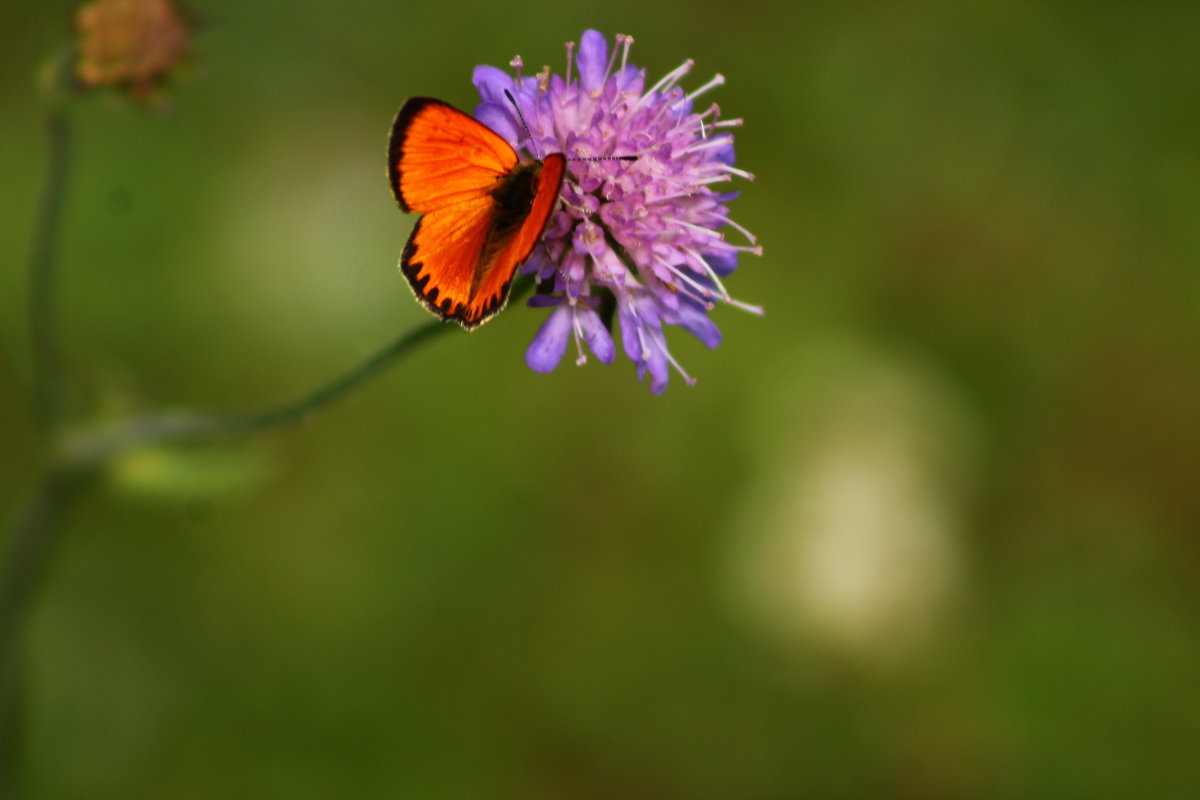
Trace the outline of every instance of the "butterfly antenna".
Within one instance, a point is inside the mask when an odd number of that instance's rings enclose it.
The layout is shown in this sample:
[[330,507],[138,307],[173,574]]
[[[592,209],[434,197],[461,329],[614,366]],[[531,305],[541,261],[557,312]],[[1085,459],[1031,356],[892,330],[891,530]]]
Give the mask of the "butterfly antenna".
[[567,161],[580,162],[620,161],[636,161],[640,157],[636,155],[623,155],[621,156],[606,156],[584,157],[576,157],[568,158]]
[[542,159],[541,153],[537,152],[536,143],[533,137],[530,129],[512,93],[508,89],[504,89],[504,93],[514,108],[521,122],[531,146],[534,151],[535,158]]

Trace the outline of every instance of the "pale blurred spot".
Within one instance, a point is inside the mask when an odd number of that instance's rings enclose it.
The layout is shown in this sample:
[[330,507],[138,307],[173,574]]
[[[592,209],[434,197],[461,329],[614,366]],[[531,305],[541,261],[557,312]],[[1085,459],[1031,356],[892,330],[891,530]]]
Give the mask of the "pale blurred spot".
[[792,360],[781,373],[790,376],[758,418],[760,451],[766,454],[732,531],[737,596],[748,621],[787,647],[828,647],[847,657],[884,664],[934,645],[941,626],[963,589],[961,506],[965,495],[972,435],[962,407],[946,384],[926,369],[891,355],[843,345]]
[[343,341],[366,320],[393,317],[414,309],[410,294],[396,266],[412,221],[396,208],[387,184],[381,132],[365,120],[347,119],[348,113],[330,110],[337,124],[315,121],[292,137],[260,141],[245,149],[234,166],[223,206],[229,214],[221,224],[228,238],[228,259],[216,267],[223,271],[229,299],[238,314],[256,330],[273,327],[274,336],[293,347],[322,335]]
[[191,513],[213,501],[231,500],[249,496],[262,487],[272,477],[273,466],[261,448],[252,445],[232,446],[220,447],[150,447],[131,451],[118,458],[107,468],[106,475],[108,488],[129,499],[143,502],[185,504]]

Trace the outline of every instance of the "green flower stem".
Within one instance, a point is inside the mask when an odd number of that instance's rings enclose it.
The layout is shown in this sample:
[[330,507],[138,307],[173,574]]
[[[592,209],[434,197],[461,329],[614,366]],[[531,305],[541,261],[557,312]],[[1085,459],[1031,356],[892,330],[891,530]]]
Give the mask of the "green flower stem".
[[303,419],[349,392],[422,343],[456,328],[434,319],[405,332],[361,362],[322,386],[290,402],[251,413],[219,416],[173,413],[151,414],[87,432],[65,440],[62,456],[64,461],[83,469],[99,466],[126,451],[140,447],[170,442],[215,440],[265,431]]
[[[458,330],[457,326],[432,319],[400,335],[373,354],[325,384],[289,402],[255,412],[231,415],[201,415],[182,413],[162,413],[136,417],[120,423],[87,431],[66,439],[61,450],[61,462],[81,471],[99,467],[130,449],[172,442],[216,440],[262,432],[301,420],[348,393],[421,344],[450,331]],[[522,276],[515,281],[510,299],[515,301],[527,294],[536,284],[532,276]]]
[[8,540],[8,550],[0,572],[0,682],[16,669],[14,656],[20,624],[46,568],[67,509],[86,481],[112,459],[135,448],[170,442],[215,440],[265,431],[307,417],[357,387],[420,344],[454,328],[433,319],[406,332],[363,361],[313,391],[293,401],[271,408],[242,415],[214,416],[194,414],[151,414],[112,425],[86,431],[65,439],[65,443],[51,457],[51,461],[23,507],[14,519]]
[[50,67],[45,89],[49,100],[45,119],[48,163],[38,206],[29,258],[29,319],[33,364],[34,396],[33,401],[35,417],[45,437],[50,438],[58,425],[61,408],[61,385],[58,361],[59,355],[55,321],[56,263],[58,237],[71,157],[71,131],[68,113],[72,76],[72,53],[68,50],[60,54]]
[[[60,52],[42,76],[42,87],[48,102],[45,114],[47,165],[35,218],[28,265],[28,315],[32,356],[33,390],[32,411],[44,443],[54,440],[60,421],[62,398],[55,316],[57,244],[70,168],[72,138],[68,111],[73,88],[73,50],[69,47]],[[22,719],[21,660],[16,653],[20,624],[54,542],[53,532],[57,530],[79,484],[69,472],[52,467],[45,468],[25,503],[13,520],[6,558],[0,566],[0,797],[17,795],[19,783]]]
[[0,797],[20,796],[19,788],[23,773],[21,766],[25,696],[22,692],[24,661],[20,654],[21,628],[37,585],[52,557],[57,538],[54,534],[59,529],[73,499],[84,484],[84,476],[69,470],[47,469],[14,519],[5,560],[0,566]]
[[49,560],[53,544],[53,532],[59,528],[72,500],[84,483],[85,475],[72,469],[50,469],[43,475],[14,519],[9,539],[9,549],[0,574],[0,676],[6,677],[12,666],[9,656],[15,646],[20,621],[35,587]]

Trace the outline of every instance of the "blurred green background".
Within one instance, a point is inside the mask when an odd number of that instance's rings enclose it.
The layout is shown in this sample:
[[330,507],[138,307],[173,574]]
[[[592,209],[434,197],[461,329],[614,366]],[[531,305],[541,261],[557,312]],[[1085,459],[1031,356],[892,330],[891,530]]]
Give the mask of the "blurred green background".
[[[633,60],[654,78],[692,56],[692,88],[719,70],[729,81],[710,97],[747,124],[737,132],[738,165],[757,174],[732,209],[765,247],[727,282],[735,297],[767,306],[765,319],[718,308],[724,343],[713,352],[673,330],[672,350],[700,383],[652,397],[626,360],[534,375],[522,355],[544,314],[515,306],[477,333],[445,336],[309,422],[236,445],[168,449],[127,458],[78,503],[29,621],[24,759],[34,797],[803,798],[1186,798],[1200,790],[1200,583],[1200,225],[1200,3],[1116,3],[461,3],[192,1],[203,22],[192,68],[161,112],[93,96],[75,109],[76,153],[61,243],[61,336],[79,420],[151,408],[254,409],[318,384],[425,317],[395,267],[412,221],[396,209],[385,180],[384,148],[392,116],[407,96],[429,94],[470,109],[474,64],[564,65],[562,45],[589,27],[635,35]],[[68,33],[71,4],[3,2],[0,252],[0,510],[13,509],[34,478],[24,266],[45,152],[35,73]]]

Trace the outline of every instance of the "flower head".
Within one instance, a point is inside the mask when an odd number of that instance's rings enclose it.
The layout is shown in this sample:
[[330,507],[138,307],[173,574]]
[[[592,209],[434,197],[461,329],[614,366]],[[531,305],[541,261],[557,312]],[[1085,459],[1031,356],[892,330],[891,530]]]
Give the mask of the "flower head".
[[[530,299],[530,306],[553,309],[525,354],[528,365],[540,373],[555,369],[573,337],[580,365],[586,360],[583,343],[604,363],[611,363],[616,352],[610,331],[614,305],[623,349],[656,394],[666,389],[670,366],[693,383],[667,349],[664,325],[679,325],[713,348],[722,336],[707,314],[720,301],[758,313],[762,310],[733,301],[720,279],[735,270],[740,252],[761,253],[753,235],[729,219],[727,204],[736,195],[720,193],[716,188],[736,177],[754,179],[751,174],[734,167],[732,128],[742,125],[740,119],[723,120],[716,104],[697,112],[695,98],[724,82],[720,75],[688,94],[677,84],[694,65],[688,60],[647,89],[644,72],[627,61],[633,37],[618,35],[611,55],[605,37],[592,29],[584,33],[576,55],[574,43],[568,43],[566,76],[550,75],[548,67],[536,76],[522,76],[520,57],[511,62],[515,76],[491,66],[477,66],[473,79],[482,99],[475,117],[534,157],[562,151],[570,160],[559,207],[546,227],[543,249],[537,250],[522,270],[539,276],[543,292]],[[737,245],[726,240],[725,229],[735,230],[747,243]]]
[[166,81],[172,71],[185,56],[189,47],[189,24],[180,10],[171,0],[94,0],[81,6],[76,15],[76,25],[79,33],[78,60],[76,72],[80,82],[87,87],[111,87],[127,91],[137,100],[152,99],[156,90]]

